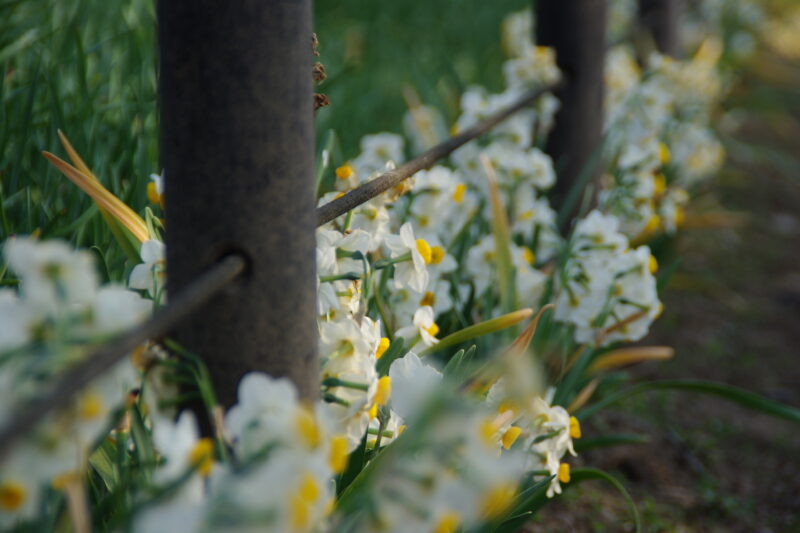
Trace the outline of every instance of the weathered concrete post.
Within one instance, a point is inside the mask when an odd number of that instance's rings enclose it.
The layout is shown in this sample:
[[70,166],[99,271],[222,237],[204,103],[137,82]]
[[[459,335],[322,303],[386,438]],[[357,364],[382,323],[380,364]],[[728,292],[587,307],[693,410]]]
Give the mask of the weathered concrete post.
[[[556,117],[556,123],[547,141],[546,150],[552,157],[558,171],[558,179],[552,192],[554,205],[560,208],[573,184],[589,162],[601,139],[603,123],[604,65],[606,41],[607,0],[538,0],[534,2],[535,20],[535,32],[537,44],[555,48],[558,64],[565,76],[565,85],[555,93],[561,99],[561,107]],[[566,219],[567,224],[575,213],[576,205]]]
[[639,24],[652,38],[656,47],[661,53],[672,56],[677,56],[679,49],[679,14],[681,6],[680,0],[639,0]]
[[248,371],[259,370],[275,376],[289,376],[307,400],[316,396],[318,389],[316,349],[314,230],[311,17],[310,0],[242,0],[235,2],[196,0],[191,2],[165,1],[157,2],[160,63],[161,155],[165,174],[168,292],[176,295],[186,284],[226,253],[244,254],[249,266],[244,279],[194,314],[175,334],[175,338],[206,361],[222,405],[235,403],[238,380]]

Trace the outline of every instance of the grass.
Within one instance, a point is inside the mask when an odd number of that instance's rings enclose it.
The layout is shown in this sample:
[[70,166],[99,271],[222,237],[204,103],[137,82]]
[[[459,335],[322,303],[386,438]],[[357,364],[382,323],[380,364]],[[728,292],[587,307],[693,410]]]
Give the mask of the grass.
[[[0,238],[37,231],[44,237],[63,237],[82,247],[93,247],[106,265],[110,278],[121,282],[130,266],[90,200],[43,159],[42,149],[63,155],[56,134],[62,129],[108,189],[141,213],[146,205],[147,175],[159,171],[154,1],[135,0],[111,4],[102,0],[0,0],[0,63],[3,69],[0,118]],[[359,138],[366,133],[382,131],[400,132],[406,105],[402,96],[403,86],[414,86],[423,102],[435,105],[451,123],[455,118],[461,91],[474,82],[499,90],[502,82],[499,26],[503,16],[528,4],[525,0],[446,0],[430,3],[410,1],[383,3],[366,0],[326,1],[315,5],[315,27],[321,41],[321,61],[326,65],[330,78],[318,89],[328,95],[333,103],[316,116],[320,140],[332,129],[340,142],[337,152],[348,158],[357,155]]]
[[58,129],[63,130],[106,186],[138,210],[144,206],[147,176],[157,168],[156,77],[154,55],[154,14],[152,2],[135,0],[121,4],[110,4],[101,0],[80,0],[68,2],[27,0],[0,2],[0,61],[3,65],[0,120],[0,177],[2,181],[2,230],[0,238],[39,231],[45,237],[70,238],[76,245],[96,248],[106,261],[113,278],[119,279],[124,261],[123,253],[112,243],[112,237],[89,199],[49,165],[41,155],[43,149],[63,154],[56,135]]

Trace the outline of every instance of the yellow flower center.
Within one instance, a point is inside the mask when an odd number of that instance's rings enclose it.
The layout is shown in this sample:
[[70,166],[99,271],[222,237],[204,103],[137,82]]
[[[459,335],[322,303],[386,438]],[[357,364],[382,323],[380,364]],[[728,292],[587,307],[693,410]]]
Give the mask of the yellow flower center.
[[162,196],[158,194],[156,183],[151,181],[147,184],[147,188],[146,190],[148,199],[151,203],[160,205],[162,202]]
[[453,199],[456,203],[460,203],[463,201],[465,194],[467,190],[467,186],[463,183],[459,183],[456,187],[453,194]]
[[417,239],[416,242],[417,249],[426,264],[430,264],[432,259],[432,251],[430,246],[425,239]]
[[81,419],[90,420],[94,419],[101,415],[103,410],[103,401],[101,396],[94,392],[87,392],[79,398],[78,413]]
[[450,511],[446,511],[440,518],[433,529],[433,533],[455,533],[460,522],[460,516],[456,512]]
[[303,499],[308,502],[314,502],[318,499],[320,492],[319,486],[315,478],[306,472],[301,483],[298,492]]
[[420,301],[420,306],[429,306],[433,307],[436,301],[435,294],[428,290]]
[[377,417],[378,413],[378,407],[379,407],[377,403],[374,403],[368,412],[369,416],[370,419],[374,419]]
[[509,449],[515,442],[521,433],[521,428],[514,426],[512,426],[503,434],[502,439],[502,444],[505,449]]
[[348,164],[343,165],[338,167],[335,171],[336,176],[338,179],[345,180],[349,179],[355,172],[352,166]]
[[329,457],[329,465],[334,473],[338,474],[344,471],[348,462],[348,445],[347,438],[343,435],[336,435],[331,440],[331,445]]
[[562,483],[569,483],[571,479],[570,472],[570,465],[567,463],[560,463],[557,476],[559,481]]
[[685,213],[683,209],[684,208],[679,207],[676,209],[675,216],[675,222],[677,226],[678,226],[682,225],[685,219]]
[[510,400],[503,400],[499,405],[497,409],[497,413],[501,414],[507,411],[511,411],[513,414],[517,414],[517,408],[514,403]]
[[576,439],[581,438],[581,429],[580,424],[577,418],[571,415],[569,422],[569,433],[571,438]]
[[536,258],[534,253],[530,248],[526,247],[522,247],[523,256],[526,262],[530,265],[534,265]]
[[440,264],[446,255],[446,251],[442,247],[437,245],[431,248],[431,264]]
[[669,149],[667,145],[663,142],[659,142],[659,159],[661,164],[664,165],[669,162],[671,158],[671,154]]
[[390,342],[388,338],[382,337],[379,342],[376,353],[376,359],[380,359],[380,358],[386,351],[390,347]]
[[654,214],[648,221],[644,231],[648,233],[656,231],[661,225],[661,220],[659,216]]
[[655,182],[654,187],[654,191],[656,196],[662,195],[667,188],[666,179],[664,175],[660,173],[655,175],[654,182]]
[[307,529],[311,518],[311,505],[318,499],[320,491],[318,483],[310,474],[306,473],[303,478],[297,490],[290,498],[290,520],[293,530],[300,531]]
[[317,447],[321,441],[321,431],[313,414],[307,407],[299,407],[295,416],[295,426],[298,433],[303,442],[308,448],[313,449]]
[[503,483],[492,488],[485,494],[481,505],[482,515],[489,519],[497,517],[503,514],[508,508],[514,500],[516,489],[515,485],[508,483]]
[[436,337],[440,330],[439,326],[434,322],[430,327],[425,330],[431,335],[431,336]]
[[388,403],[391,393],[391,380],[389,376],[383,376],[378,381],[377,391],[375,397],[375,403],[379,405],[385,405]]
[[10,480],[8,480],[0,484],[0,509],[9,512],[19,509],[24,503],[27,498],[27,492],[24,486],[20,483]]
[[196,468],[199,474],[204,477],[208,476],[211,472],[213,466],[214,446],[214,441],[210,438],[201,438],[194,446],[190,452],[189,459],[192,466]]
[[649,257],[648,262],[648,268],[651,274],[654,274],[658,269],[658,263],[655,257],[651,254]]
[[492,420],[486,420],[481,423],[479,430],[481,439],[485,445],[489,448],[495,448],[497,444],[495,436],[497,431],[495,425]]

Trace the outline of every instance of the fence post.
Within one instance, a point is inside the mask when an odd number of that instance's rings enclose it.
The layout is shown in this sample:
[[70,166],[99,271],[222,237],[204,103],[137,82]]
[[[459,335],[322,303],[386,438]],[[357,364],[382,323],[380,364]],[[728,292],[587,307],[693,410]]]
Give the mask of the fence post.
[[681,5],[679,0],[639,0],[639,23],[643,30],[652,36],[655,45],[660,52],[675,57],[679,51],[679,30],[678,17]]
[[[535,32],[537,44],[554,48],[557,56],[557,62],[565,76],[565,84],[556,93],[562,104],[556,116],[554,128],[547,140],[546,151],[554,160],[558,173],[558,179],[552,192],[552,199],[556,207],[561,207],[567,194],[591,159],[600,142],[603,124],[604,63],[606,47],[607,0],[538,0],[534,2],[535,18]],[[570,209],[565,221],[567,227],[577,210],[577,204]]]
[[165,174],[168,292],[174,295],[217,260],[229,253],[243,254],[249,266],[243,278],[222,294],[215,297],[175,331],[174,338],[206,361],[221,404],[228,406],[236,401],[237,384],[244,373],[255,370],[292,379],[304,399],[314,399],[318,390],[314,213],[311,12],[309,0],[242,0],[235,2],[196,0],[191,2],[161,1],[157,3],[160,64],[161,156]]

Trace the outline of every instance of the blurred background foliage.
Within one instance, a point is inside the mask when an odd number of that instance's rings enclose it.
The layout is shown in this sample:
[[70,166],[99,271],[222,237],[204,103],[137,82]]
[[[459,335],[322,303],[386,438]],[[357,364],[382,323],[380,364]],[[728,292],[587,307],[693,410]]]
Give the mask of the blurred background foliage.
[[[46,162],[40,151],[47,150],[63,156],[56,130],[62,129],[105,186],[140,213],[147,204],[146,187],[148,174],[158,171],[158,153],[155,8],[153,0],[130,0],[110,3],[104,0],[0,0],[0,64],[3,70],[0,116],[0,241],[10,235],[40,232],[42,236],[69,238],[78,246],[91,247],[99,254],[111,279],[123,280],[126,263],[92,201]],[[400,132],[407,105],[403,96],[404,88],[413,87],[422,102],[437,107],[449,124],[456,119],[461,91],[475,82],[496,91],[502,89],[500,24],[504,16],[529,4],[526,0],[440,0],[436,2],[376,2],[372,0],[320,0],[315,5],[315,27],[321,42],[319,50],[329,77],[317,90],[329,96],[332,105],[319,111],[317,121],[320,143],[332,129],[337,134],[339,159],[356,156],[359,138],[366,133],[385,131]]]
[[376,2],[372,0],[320,0],[315,5],[315,27],[320,43],[320,60],[326,67],[330,78],[317,89],[330,97],[331,106],[319,111],[317,119],[318,130],[321,134],[332,127],[339,137],[345,157],[355,157],[358,152],[358,141],[363,134],[384,131],[402,133],[402,117],[408,108],[403,95],[403,87],[413,87],[422,103],[431,105],[443,113],[448,124],[455,122],[459,111],[460,95],[468,85],[479,84],[499,93],[503,88],[502,63],[505,58],[500,39],[500,24],[506,15],[529,5],[528,0],[457,0]]

